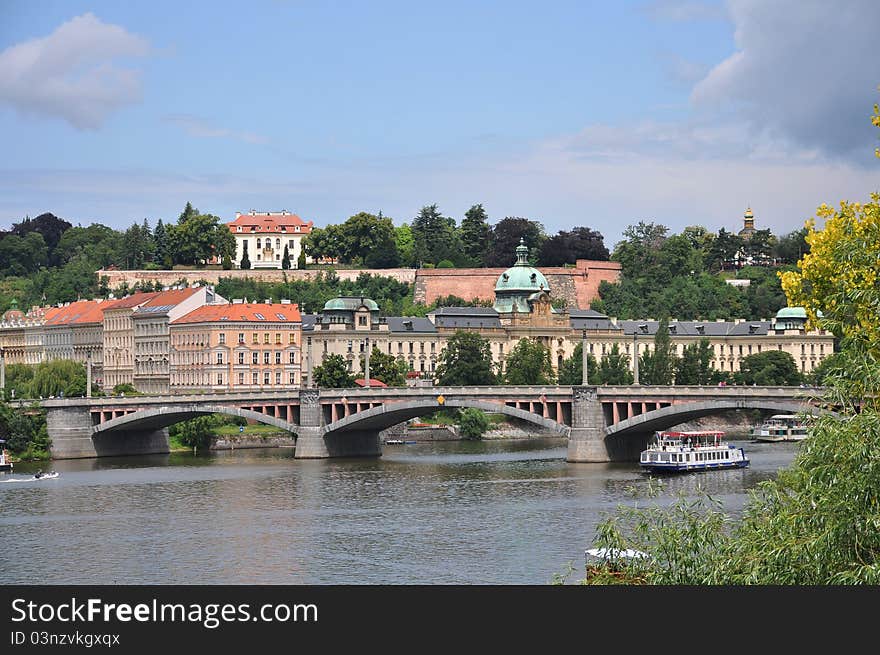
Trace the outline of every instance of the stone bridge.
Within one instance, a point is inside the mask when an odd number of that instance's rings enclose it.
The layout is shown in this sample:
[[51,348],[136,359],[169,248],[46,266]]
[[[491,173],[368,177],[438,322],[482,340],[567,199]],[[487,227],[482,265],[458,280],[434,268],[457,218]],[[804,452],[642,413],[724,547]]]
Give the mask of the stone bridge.
[[161,396],[105,397],[43,400],[54,457],[64,458],[168,452],[167,426],[201,415],[221,413],[272,425],[296,435],[295,458],[316,458],[381,455],[379,432],[398,423],[445,408],[473,408],[521,419],[568,438],[568,462],[630,461],[636,458],[653,432],[696,418],[733,409],[755,409],[782,413],[821,412],[810,400],[817,390],[784,387],[629,386],[526,386],[306,389],[272,392]]

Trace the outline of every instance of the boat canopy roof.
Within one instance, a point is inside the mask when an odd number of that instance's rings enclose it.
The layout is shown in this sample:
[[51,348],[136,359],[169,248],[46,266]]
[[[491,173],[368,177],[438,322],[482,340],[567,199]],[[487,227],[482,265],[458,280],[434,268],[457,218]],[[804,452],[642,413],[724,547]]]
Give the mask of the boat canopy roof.
[[662,438],[706,438],[723,437],[725,433],[722,431],[666,431],[658,432],[657,435]]

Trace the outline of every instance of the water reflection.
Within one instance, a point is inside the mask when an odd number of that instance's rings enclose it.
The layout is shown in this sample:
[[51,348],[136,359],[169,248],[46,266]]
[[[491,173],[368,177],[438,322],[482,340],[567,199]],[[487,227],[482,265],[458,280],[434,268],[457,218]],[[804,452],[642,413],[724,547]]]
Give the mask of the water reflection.
[[[649,479],[636,464],[572,464],[565,461],[566,443],[563,438],[525,441],[445,442],[386,447],[382,459],[293,460],[293,449],[237,450],[200,455],[182,454],[53,462],[62,477],[39,483],[0,484],[0,583],[243,583],[378,584],[507,583],[545,584],[570,561],[579,563],[600,519],[620,503],[631,503],[630,488],[644,495]],[[790,463],[798,444],[744,444],[752,459],[752,468],[665,477],[660,502],[668,502],[679,492],[694,494],[700,486],[724,501],[727,510],[741,508],[748,489]]]

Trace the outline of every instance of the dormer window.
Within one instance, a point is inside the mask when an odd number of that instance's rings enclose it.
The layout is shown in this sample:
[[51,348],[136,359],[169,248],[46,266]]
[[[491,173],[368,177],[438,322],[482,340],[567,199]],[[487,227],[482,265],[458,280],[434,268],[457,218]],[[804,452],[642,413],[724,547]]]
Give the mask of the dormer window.
[[296,232],[300,232],[300,226],[295,226],[295,230]]
[[241,226],[237,226],[237,232],[242,232],[242,230]]

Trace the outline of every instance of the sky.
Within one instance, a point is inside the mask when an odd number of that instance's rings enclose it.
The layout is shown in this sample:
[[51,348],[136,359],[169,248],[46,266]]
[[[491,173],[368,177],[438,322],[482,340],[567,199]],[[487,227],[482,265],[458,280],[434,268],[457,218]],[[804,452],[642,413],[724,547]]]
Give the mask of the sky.
[[585,1],[313,1],[309,0],[85,2],[74,0],[0,0],[0,228],[47,211],[76,224],[101,223],[119,229],[144,220],[175,221],[186,202],[228,221],[238,212],[291,210],[318,226],[341,222],[358,211],[380,212],[402,225],[430,203],[459,222],[469,207],[481,202],[493,224],[508,215],[539,220],[550,234],[582,225],[600,231],[611,248],[628,225],[651,220],[677,232],[690,225],[739,230],[746,207],[752,207],[757,226],[781,235],[800,228],[822,202],[863,201],[880,188],[880,160],[872,156],[880,135],[870,122],[873,105],[880,100],[879,3],[875,0]]

